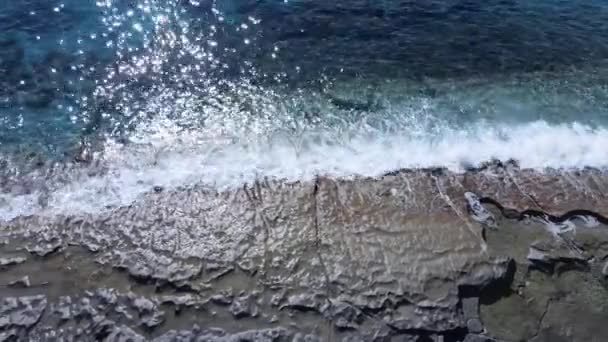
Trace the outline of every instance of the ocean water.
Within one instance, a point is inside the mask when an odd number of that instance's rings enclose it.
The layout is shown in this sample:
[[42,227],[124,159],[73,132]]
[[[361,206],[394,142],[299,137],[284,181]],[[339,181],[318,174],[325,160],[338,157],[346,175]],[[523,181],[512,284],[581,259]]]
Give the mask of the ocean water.
[[460,0],[347,0],[325,1],[301,0],[5,0],[0,2],[0,219],[10,219],[20,215],[93,212],[130,203],[155,187],[172,188],[201,184],[220,189],[235,187],[263,178],[306,180],[320,174],[337,177],[376,176],[402,168],[446,167],[458,172],[491,160],[517,160],[522,167],[539,169],[608,167],[608,5],[605,1],[517,0],[464,1]]

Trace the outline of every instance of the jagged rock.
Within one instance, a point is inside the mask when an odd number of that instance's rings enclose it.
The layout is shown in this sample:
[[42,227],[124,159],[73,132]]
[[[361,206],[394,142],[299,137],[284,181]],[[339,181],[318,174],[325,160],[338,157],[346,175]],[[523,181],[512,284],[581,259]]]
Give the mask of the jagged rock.
[[153,328],[163,323],[164,321],[164,312],[160,311],[157,307],[155,303],[148,299],[143,297],[139,297],[134,299],[132,304],[139,314],[140,318],[139,324],[147,328]]
[[63,241],[57,237],[52,237],[47,239],[45,238],[38,240],[37,242],[27,246],[25,248],[29,253],[34,254],[38,256],[43,257],[47,256],[60,250],[63,245]]
[[220,339],[220,341],[259,341],[275,342],[290,341],[293,333],[285,328],[274,328],[276,329],[255,330],[247,331],[235,334],[231,336],[225,336],[224,340]]
[[4,331],[0,331],[0,342],[4,342],[17,341],[19,340],[19,332],[15,329],[9,329]]
[[[108,336],[112,336],[113,333],[117,331],[117,328],[114,322],[108,319],[103,315],[96,314],[92,318],[90,323],[88,326],[90,332],[98,341]],[[115,335],[114,340],[120,340],[125,341],[129,339],[131,329],[127,328],[127,332],[126,330],[123,334],[124,329],[118,328],[118,333]],[[126,334],[126,339],[122,337]]]
[[72,310],[74,317],[79,318],[90,318],[95,316],[99,313],[89,298],[81,298],[80,301],[72,306]]
[[223,266],[217,265],[217,267],[212,267],[211,269],[208,265],[205,271],[205,274],[207,281],[213,281],[217,280],[226,275],[234,271],[234,267],[230,266]]
[[338,303],[331,306],[332,316],[335,324],[337,328],[342,329],[356,329],[358,325],[362,322],[362,316],[359,310],[356,309],[350,305],[343,303]]
[[118,299],[118,295],[116,290],[112,289],[103,288],[101,289],[97,289],[94,294],[91,295],[91,297],[95,297],[104,305],[109,305],[116,304]]
[[146,341],[146,339],[132,330],[128,327],[124,326],[120,326],[116,327],[113,327],[110,333],[105,339],[105,341],[120,342],[142,342]]
[[[281,323],[304,335],[317,333],[316,326],[330,327],[335,340],[384,340],[443,336],[446,342],[455,334],[459,338],[486,338],[472,333],[484,331],[489,337],[530,339],[540,330],[564,337],[563,325],[580,335],[586,322],[562,322],[569,299],[576,301],[577,316],[589,318],[588,302],[603,306],[603,290],[592,277],[600,275],[606,248],[601,241],[608,235],[603,226],[595,228],[584,246],[578,242],[585,228],[555,237],[534,222],[499,220],[500,229],[486,231],[466,213],[465,191],[494,195],[499,202],[522,210],[535,204],[522,191],[531,191],[544,210],[562,213],[564,208],[604,208],[601,195],[590,189],[584,197],[575,192],[567,200],[558,196],[561,187],[570,184],[535,174],[517,176],[530,178],[516,184],[498,167],[485,175],[481,172],[459,175],[446,170],[397,172],[380,179],[323,179],[293,183],[269,180],[252,186],[221,192],[203,186],[143,194],[134,204],[99,213],[23,217],[0,223],[0,231],[10,232],[11,241],[22,241],[25,246],[55,239],[71,249],[60,259],[30,258],[28,266],[40,267],[36,279],[50,280],[54,300],[51,313],[32,328],[31,336],[38,337],[52,329],[66,340],[102,339],[120,335],[115,326],[126,326],[137,334],[164,334],[156,340],[205,340],[234,341],[243,338],[276,341],[295,339],[292,330],[270,334],[264,329]],[[593,264],[593,274],[568,266],[539,282],[531,279],[541,259],[557,264]],[[232,333],[209,329],[162,333],[178,321],[218,322]],[[165,311],[188,306],[177,316],[169,315],[164,323],[160,304]],[[56,277],[71,276],[68,288],[57,287]],[[241,324],[253,324],[261,330],[239,333]],[[543,256],[527,258],[531,246]],[[549,311],[544,309],[548,298],[557,298]],[[594,322],[601,321],[604,309],[598,309]],[[5,283],[17,277],[10,268]],[[252,317],[246,321],[235,323],[237,317]],[[567,280],[583,274],[589,279]],[[481,312],[476,311],[479,292]],[[537,323],[546,310],[543,324]]]
[[3,299],[0,303],[0,329],[21,328],[29,328],[36,324],[40,319],[47,305],[47,301],[46,297],[42,295],[37,296],[21,297],[11,297]]
[[52,308],[53,313],[59,314],[59,318],[64,321],[68,320],[73,317],[72,316],[72,309],[71,311],[72,303],[72,298],[69,296],[63,296],[59,298],[59,302],[58,303],[53,305]]
[[228,290],[221,290],[218,294],[211,296],[210,300],[214,303],[218,305],[226,305],[224,306],[230,305],[233,301],[234,296],[231,289],[226,289]]
[[285,291],[280,291],[280,292],[273,294],[270,301],[270,304],[275,307],[279,307],[284,300],[285,299],[286,293]]
[[[266,329],[246,331],[232,334],[226,332],[220,329],[208,329],[201,331],[195,328],[191,331],[177,331],[173,330],[168,332],[163,335],[158,337],[153,340],[154,342],[193,341],[235,342],[240,341],[281,342],[293,341],[293,334],[290,330],[283,328]],[[317,340],[309,340],[313,341]]]
[[527,258],[535,267],[544,271],[550,274],[556,274],[558,275],[563,272],[567,272],[573,269],[586,270],[590,270],[592,265],[592,257],[588,254],[567,246],[563,246],[550,250],[540,250],[534,243],[530,248]]
[[293,338],[293,342],[321,342],[322,340],[320,337],[315,335],[309,334],[296,333]]
[[476,221],[491,228],[497,229],[497,223],[496,219],[493,214],[482,205],[478,196],[471,192],[466,192],[464,195],[467,202],[467,208],[472,218]]
[[180,294],[182,295],[177,295],[161,296],[161,303],[166,304],[171,304],[177,308],[175,309],[180,309],[183,307],[190,307],[199,304],[204,304],[192,294]]
[[550,260],[550,257],[544,252],[536,248],[533,247],[529,247],[529,252],[527,256],[527,259],[533,262],[536,262],[540,261],[544,262]]
[[[195,341],[197,336],[196,332],[190,331],[178,331],[172,330],[154,339],[153,342],[186,342]],[[207,339],[211,342],[212,340]]]
[[255,301],[254,297],[250,295],[244,295],[239,297],[234,298],[229,309],[231,313],[235,318],[239,319],[247,317],[257,317],[258,311]]
[[9,286],[15,288],[26,288],[31,286],[29,278],[29,276],[25,276],[21,278],[10,282],[8,285]]
[[281,309],[288,308],[297,310],[305,312],[310,311],[317,311],[321,312],[327,304],[326,299],[322,295],[318,294],[313,295],[303,294],[288,296],[287,303],[282,306],[281,305]]
[[13,257],[11,258],[0,258],[0,267],[5,266],[10,266],[19,264],[24,263],[27,259],[24,257]]
[[156,306],[152,301],[146,298],[142,297],[137,297],[139,298],[134,299],[132,304],[137,310],[139,313],[154,311],[156,307]]
[[129,252],[116,252],[119,259],[116,264],[116,267],[127,269],[130,274],[137,279],[148,280],[157,280],[166,281],[173,284],[178,285],[200,274],[202,267],[200,263],[192,264],[176,260],[144,250]]

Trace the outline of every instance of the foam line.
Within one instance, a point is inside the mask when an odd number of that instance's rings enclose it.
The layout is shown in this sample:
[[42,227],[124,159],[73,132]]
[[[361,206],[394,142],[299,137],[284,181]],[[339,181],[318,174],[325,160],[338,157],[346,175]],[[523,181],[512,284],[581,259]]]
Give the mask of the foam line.
[[446,129],[440,134],[433,134],[425,138],[409,136],[407,132],[375,135],[363,134],[340,139],[328,132],[304,135],[294,144],[295,139],[271,138],[244,141],[204,140],[195,132],[186,133],[164,132],[139,137],[139,143],[125,146],[108,142],[103,162],[109,171],[101,176],[75,176],[67,183],[49,184],[48,207],[41,209],[36,193],[25,196],[0,195],[0,218],[9,219],[20,215],[44,212],[53,213],[96,212],[110,206],[127,205],[155,186],[161,186],[167,189],[201,183],[221,189],[236,187],[260,177],[271,177],[290,181],[310,179],[319,174],[336,177],[377,176],[390,171],[405,168],[445,167],[456,172],[492,159],[516,159],[522,168],[557,168],[608,167],[608,130],[575,124],[551,125],[541,121],[517,125],[494,127],[479,123],[467,129]]

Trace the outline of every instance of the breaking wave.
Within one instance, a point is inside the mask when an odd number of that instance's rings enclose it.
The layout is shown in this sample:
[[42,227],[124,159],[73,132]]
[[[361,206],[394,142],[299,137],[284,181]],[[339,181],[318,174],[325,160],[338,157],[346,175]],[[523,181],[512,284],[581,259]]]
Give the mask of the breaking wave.
[[445,167],[454,171],[461,171],[493,159],[518,161],[521,167],[538,169],[555,168],[608,167],[608,130],[576,124],[551,125],[542,121],[518,125],[491,126],[477,124],[467,129],[445,129],[429,137],[412,136],[405,131],[375,136],[361,127],[359,134],[330,132],[303,133],[297,138],[280,134],[262,139],[243,141],[205,137],[195,132],[179,133],[169,127],[160,128],[146,139],[129,145],[109,143],[95,167],[104,171],[90,172],[92,167],[74,170],[53,183],[46,181],[44,190],[34,188],[32,192],[18,195],[9,193],[0,195],[0,218],[7,219],[26,214],[92,212],[130,204],[143,194],[159,189],[167,190],[199,184],[212,187],[219,190],[233,188],[265,178],[293,181],[308,180],[318,175],[338,177],[378,176],[391,171],[407,168]]
[[[361,16],[357,34],[343,39],[353,29],[350,18],[343,18],[340,6],[302,2],[261,2],[156,0],[126,1],[67,1],[59,7],[33,0],[26,6],[3,5],[0,10],[2,34],[15,36],[1,37],[0,70],[6,71],[0,86],[0,219],[10,219],[20,215],[95,212],[131,203],[144,193],[202,184],[219,190],[237,187],[265,177],[290,181],[308,180],[319,174],[336,177],[376,176],[399,169],[444,167],[458,172],[493,159],[513,159],[526,169],[608,167],[608,71],[600,58],[585,66],[588,55],[601,56],[608,50],[598,39],[577,39],[593,31],[600,38],[597,23],[605,22],[602,12],[574,6],[590,24],[571,27],[563,33],[547,9],[498,3],[463,6],[430,6],[404,11],[399,7],[353,4],[355,13],[382,13],[383,19]],[[18,146],[38,143],[56,156],[80,142],[86,163],[50,161],[24,167],[17,160],[27,153]],[[498,41],[514,32],[492,24],[499,13],[516,13],[526,40]],[[451,27],[453,47],[426,27],[438,22]],[[332,39],[324,39],[328,32],[305,13],[335,21]],[[396,45],[392,39],[369,39],[368,27],[403,39]],[[476,42],[464,28],[472,22],[481,30]],[[535,38],[536,24],[559,34]],[[277,20],[283,13],[294,22]],[[345,41],[354,44],[347,50],[341,45]],[[412,26],[422,17],[429,19]],[[58,27],[53,32],[45,24]],[[569,6],[559,9],[571,13]]]

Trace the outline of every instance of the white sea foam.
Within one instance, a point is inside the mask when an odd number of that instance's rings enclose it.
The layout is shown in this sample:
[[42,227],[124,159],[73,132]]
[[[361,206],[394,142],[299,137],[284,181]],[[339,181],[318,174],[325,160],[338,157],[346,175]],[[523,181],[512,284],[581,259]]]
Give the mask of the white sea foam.
[[478,123],[467,129],[447,129],[424,138],[417,135],[413,138],[408,132],[373,135],[351,135],[347,138],[338,139],[329,133],[304,134],[297,141],[280,137],[252,140],[246,142],[205,137],[200,132],[178,133],[169,129],[159,130],[147,136],[139,136],[139,144],[123,145],[108,143],[103,158],[110,172],[101,176],[80,176],[67,183],[52,185],[46,208],[41,208],[36,193],[24,196],[4,195],[0,200],[0,218],[7,219],[26,214],[41,213],[52,213],[96,212],[110,206],[127,205],[155,186],[161,186],[167,189],[195,184],[204,184],[221,189],[236,187],[261,177],[270,177],[289,181],[310,179],[319,174],[336,177],[375,176],[402,168],[446,167],[455,171],[493,159],[516,159],[522,167],[539,169],[552,168],[608,167],[608,130],[576,124],[550,125],[542,121],[516,125],[490,126]]

